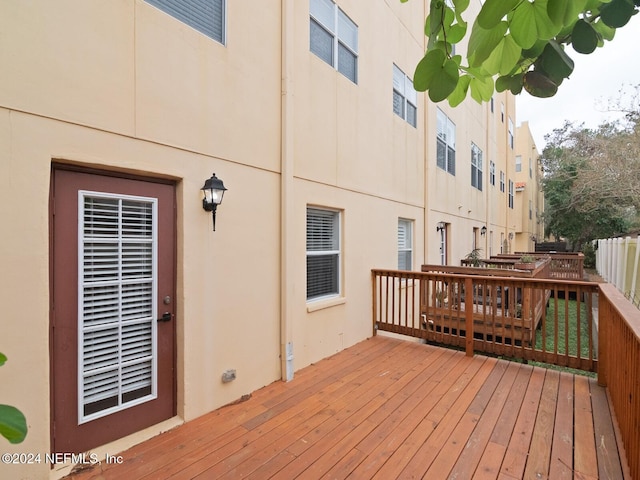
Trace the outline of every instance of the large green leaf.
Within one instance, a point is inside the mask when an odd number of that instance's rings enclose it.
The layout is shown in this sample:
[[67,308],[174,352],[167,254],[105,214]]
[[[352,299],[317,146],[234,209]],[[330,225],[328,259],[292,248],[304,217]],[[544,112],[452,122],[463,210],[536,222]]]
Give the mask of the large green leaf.
[[486,61],[481,65],[491,74],[498,74],[505,75],[512,71],[520,59],[521,53],[521,48],[513,39],[510,35],[505,35]]
[[610,27],[615,28],[621,27],[627,24],[630,19],[635,13],[635,4],[630,0],[613,0],[601,8],[601,18],[604,23]]
[[430,3],[430,11],[427,21],[428,31],[425,32],[427,36],[431,36],[437,34],[440,29],[444,11],[445,6],[443,0],[432,0]]
[[463,39],[466,34],[467,30],[467,23],[462,24],[456,23],[449,28],[446,32],[446,38],[447,42],[452,43],[458,43]]
[[414,75],[414,87],[417,91],[421,91],[423,92],[428,90],[437,72],[443,69],[443,66],[446,59],[446,54],[441,49],[435,49],[427,52],[417,65]]
[[573,0],[569,1],[565,0],[548,0],[547,12],[551,20],[556,24],[566,26],[573,24],[580,13],[585,10],[588,0]]
[[7,361],[7,357],[4,354],[0,353],[0,366],[5,365],[3,364]]
[[598,34],[591,24],[580,18],[576,23],[572,32],[571,40],[574,50],[579,53],[586,54],[590,54],[597,48],[599,39]]
[[542,73],[535,71],[528,71],[523,78],[523,85],[526,91],[532,95],[541,98],[547,98],[553,96],[557,91],[557,85],[550,79]]
[[538,61],[542,68],[554,82],[558,85],[573,72],[574,66],[573,60],[569,57],[561,46],[556,41],[550,40]]
[[547,13],[547,0],[535,0],[532,2],[524,1],[514,10],[509,27],[514,40],[524,49],[529,49],[539,40],[548,40],[554,37],[561,29],[562,25],[554,23]]
[[479,67],[487,59],[502,40],[508,28],[507,22],[501,22],[491,29],[485,29],[478,24],[477,19],[472,28],[469,40],[467,57],[471,67]]
[[22,442],[26,436],[27,432],[27,426],[25,417],[19,410],[14,407],[7,405],[0,405],[0,435],[4,436],[10,443],[14,444]]
[[470,3],[470,0],[453,0],[453,4],[455,5],[455,10],[459,12],[464,12],[468,7]]
[[604,40],[611,41],[615,36],[616,29],[608,26],[604,22],[599,19],[599,20],[592,24],[595,30],[601,35]]
[[429,86],[429,98],[435,103],[439,102],[447,98],[455,89],[458,83],[459,77],[459,72],[457,63],[453,60],[447,59],[441,69],[435,72]]
[[470,82],[471,78],[469,75],[464,75],[460,77],[456,87],[452,93],[447,97],[448,102],[451,107],[455,107],[459,105],[466,97]]
[[477,20],[478,24],[484,29],[489,30],[493,28],[500,23],[507,14],[516,7],[521,0],[487,0],[482,7],[478,15]]
[[494,82],[492,76],[487,76],[485,77],[475,77],[471,79],[470,84],[470,89],[471,97],[479,103],[486,102],[490,100],[493,95],[494,89]]
[[506,90],[510,90],[515,96],[521,92],[523,84],[523,73],[514,75],[502,76],[497,79],[495,84],[496,88],[496,91],[501,92]]

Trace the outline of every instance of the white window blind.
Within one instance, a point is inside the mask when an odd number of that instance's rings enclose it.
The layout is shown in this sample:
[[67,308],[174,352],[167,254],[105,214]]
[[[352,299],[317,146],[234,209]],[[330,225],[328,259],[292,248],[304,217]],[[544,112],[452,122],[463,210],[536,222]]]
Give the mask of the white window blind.
[[307,211],[307,238],[306,242],[307,258],[307,300],[311,300],[340,294],[340,231],[339,212],[309,207]]
[[157,252],[156,229],[157,207],[155,199],[121,196],[82,191],[79,194],[79,253],[78,369],[79,423],[85,422],[154,398],[156,394],[156,301]]
[[455,124],[439,109],[437,109],[437,166],[445,170],[450,174],[455,175]]
[[403,219],[398,219],[398,270],[412,270],[412,227],[413,223],[411,220]]
[[225,0],[145,0],[145,1],[198,31],[225,45],[225,16],[226,4]]
[[357,82],[358,36],[358,27],[332,0],[310,0],[310,50],[356,84]]

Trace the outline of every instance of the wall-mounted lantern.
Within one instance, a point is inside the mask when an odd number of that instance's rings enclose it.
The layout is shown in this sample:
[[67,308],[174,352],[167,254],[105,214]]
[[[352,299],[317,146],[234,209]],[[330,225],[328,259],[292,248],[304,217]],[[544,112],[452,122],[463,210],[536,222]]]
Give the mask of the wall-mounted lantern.
[[221,204],[224,194],[227,189],[225,188],[222,180],[216,177],[215,172],[210,178],[205,181],[204,185],[201,189],[204,195],[203,202],[203,209],[208,212],[212,212],[213,226],[213,231],[215,231],[216,213],[217,206]]
[[509,240],[513,240],[514,236],[513,232],[510,232],[508,236]]
[[485,236],[486,234],[487,229],[486,226],[483,226],[480,231],[481,235],[481,236]]
[[437,232],[443,231],[444,230],[446,226],[445,222],[441,222],[443,221],[437,223],[437,227],[436,228]]

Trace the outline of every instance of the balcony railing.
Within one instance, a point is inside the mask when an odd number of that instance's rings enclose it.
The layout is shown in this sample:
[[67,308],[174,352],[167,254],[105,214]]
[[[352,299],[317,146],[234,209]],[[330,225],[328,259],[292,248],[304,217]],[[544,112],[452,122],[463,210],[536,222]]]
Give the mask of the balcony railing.
[[547,363],[596,372],[597,364],[592,304],[597,285],[592,283],[560,281],[526,276],[527,272],[508,272],[519,277],[505,276],[504,270],[477,269],[461,267],[441,267],[423,266],[430,271],[417,272],[373,270],[374,328],[424,339],[431,342],[465,348],[468,353],[479,352]]
[[527,277],[520,272],[486,268],[440,267],[426,266],[429,271],[417,272],[385,270],[372,270],[373,331],[387,331],[419,338],[438,344],[462,347],[470,357],[476,352],[550,364],[598,373],[598,382],[608,388],[625,448],[632,478],[640,478],[640,322],[638,310],[611,285],[587,282]]

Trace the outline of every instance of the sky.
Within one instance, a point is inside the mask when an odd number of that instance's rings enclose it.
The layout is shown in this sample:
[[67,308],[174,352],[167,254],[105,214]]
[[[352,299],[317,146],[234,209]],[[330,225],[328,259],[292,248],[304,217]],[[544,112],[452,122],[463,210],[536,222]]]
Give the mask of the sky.
[[640,40],[640,14],[633,16],[628,24],[617,30],[614,39],[592,53],[587,55],[579,54],[569,47],[567,51],[575,63],[573,74],[561,84],[555,96],[547,99],[533,97],[524,91],[516,97],[516,124],[527,120],[539,152],[543,150],[545,143],[544,136],[563,125],[566,120],[579,124],[583,122],[585,127],[594,128],[608,120],[614,120],[621,115],[605,111],[610,98],[617,99],[621,87],[640,84],[640,64],[638,52]]

